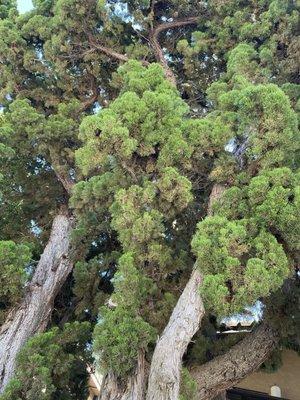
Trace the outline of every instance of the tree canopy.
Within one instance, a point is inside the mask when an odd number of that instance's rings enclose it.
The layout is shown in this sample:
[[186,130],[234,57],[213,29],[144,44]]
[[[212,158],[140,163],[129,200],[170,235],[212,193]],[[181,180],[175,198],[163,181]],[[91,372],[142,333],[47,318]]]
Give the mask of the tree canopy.
[[[222,317],[238,313],[259,300],[264,304],[263,318],[280,337],[280,343],[299,351],[299,288],[300,212],[299,55],[299,3],[291,0],[140,1],[80,0],[34,0],[32,11],[19,15],[14,0],[6,0],[0,7],[0,284],[0,344],[7,322],[32,287],[39,260],[49,239],[55,214],[63,212],[75,221],[71,236],[70,254],[61,256],[72,260],[74,267],[67,279],[56,289],[49,320],[24,345],[18,356],[14,377],[0,396],[1,400],[18,399],[26,400],[83,399],[87,390],[86,366],[93,363],[107,376],[114,376],[121,387],[135,374],[141,354],[150,365],[156,346],[195,269],[202,275],[196,291],[204,302],[205,314],[200,329],[184,351],[181,399],[196,398],[197,384],[189,375],[190,370],[220,355],[229,353],[241,336],[231,339],[218,337],[216,331]],[[53,252],[54,272],[57,261]]]

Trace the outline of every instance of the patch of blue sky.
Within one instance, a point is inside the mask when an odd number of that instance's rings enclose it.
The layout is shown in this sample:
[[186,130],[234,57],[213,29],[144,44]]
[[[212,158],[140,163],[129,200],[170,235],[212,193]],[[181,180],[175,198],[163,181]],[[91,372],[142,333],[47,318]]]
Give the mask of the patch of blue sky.
[[24,13],[31,10],[33,7],[32,0],[17,0],[18,8],[18,9],[20,13]]

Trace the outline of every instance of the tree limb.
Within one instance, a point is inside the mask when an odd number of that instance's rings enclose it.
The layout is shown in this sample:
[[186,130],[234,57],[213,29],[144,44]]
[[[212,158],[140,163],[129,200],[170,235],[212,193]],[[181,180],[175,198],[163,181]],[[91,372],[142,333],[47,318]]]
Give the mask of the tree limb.
[[[149,38],[149,42],[154,52],[155,56],[157,60],[162,66],[165,72],[166,78],[176,87],[176,80],[175,76],[173,72],[168,65],[167,61],[164,55],[161,47],[159,41],[159,36],[162,32],[167,30],[189,25],[197,23],[199,17],[194,16],[163,23],[158,25],[150,31]],[[84,55],[94,52],[96,50],[98,50],[110,57],[119,61],[126,62],[129,60],[128,56],[124,54],[119,53],[108,47],[102,45],[96,41],[94,39],[90,34],[88,38],[90,49],[86,50],[83,54]],[[146,66],[150,63],[144,60],[143,59],[142,64]]]
[[154,51],[156,59],[162,66],[165,72],[166,77],[172,84],[172,85],[176,86],[176,78],[173,72],[169,66],[167,61],[165,57],[161,46],[159,42],[159,36],[163,31],[197,23],[199,17],[187,17],[187,18],[175,20],[170,22],[166,22],[159,25],[152,29],[149,36],[149,41]]
[[100,51],[108,56],[120,61],[127,62],[129,59],[126,55],[119,53],[108,47],[104,46],[97,42],[96,42],[91,38],[89,38],[89,43],[91,47],[90,49],[85,51],[83,54],[84,55],[88,54],[95,51],[95,50],[99,50]]
[[198,20],[199,20],[199,16],[190,16],[192,17],[188,17],[168,22],[163,23],[156,26],[152,31],[152,35],[157,38],[158,38],[159,34],[164,31],[170,29],[172,29],[184,26],[193,24],[197,24]]
[[200,400],[207,400],[212,399],[219,394],[235,385],[249,374],[253,372],[266,360],[269,355],[275,348],[279,341],[279,335],[277,331],[266,323],[261,323],[252,333],[247,336],[223,355],[217,357],[211,361],[200,366],[192,368],[190,372],[192,377],[197,383],[197,398]]

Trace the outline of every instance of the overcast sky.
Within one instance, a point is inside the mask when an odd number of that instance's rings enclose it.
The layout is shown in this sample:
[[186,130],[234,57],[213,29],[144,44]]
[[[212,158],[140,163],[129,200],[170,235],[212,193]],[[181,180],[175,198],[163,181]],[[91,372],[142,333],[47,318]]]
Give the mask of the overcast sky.
[[17,0],[18,4],[19,11],[21,12],[25,12],[31,9],[32,7],[32,1],[30,0]]

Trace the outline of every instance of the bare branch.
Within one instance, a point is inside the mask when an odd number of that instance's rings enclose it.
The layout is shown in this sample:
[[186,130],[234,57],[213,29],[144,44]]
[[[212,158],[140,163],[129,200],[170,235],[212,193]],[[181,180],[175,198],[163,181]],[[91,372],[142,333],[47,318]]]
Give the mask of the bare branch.
[[187,17],[187,18],[175,20],[170,22],[166,22],[159,25],[150,31],[149,40],[152,47],[154,51],[156,59],[162,66],[165,72],[166,78],[176,87],[176,78],[173,72],[169,66],[167,61],[165,57],[161,46],[159,42],[159,36],[162,32],[167,30],[189,25],[197,23],[199,17]]
[[199,20],[199,16],[191,16],[193,17],[189,17],[168,22],[163,23],[155,27],[152,32],[153,32],[153,36],[157,38],[161,32],[165,31],[166,30],[172,29],[188,25],[197,24],[198,20]]
[[58,180],[59,180],[66,191],[70,196],[71,192],[71,191],[74,185],[74,182],[68,176],[64,176],[64,175],[57,172],[55,172],[56,175]]
[[[89,43],[91,47],[90,49],[85,51],[83,55],[91,53],[95,51],[96,50],[98,50],[110,57],[119,61],[126,62],[130,59],[128,57],[126,54],[122,54],[108,47],[102,45],[98,42],[94,40],[94,39],[90,34],[89,37]],[[146,61],[141,61],[143,65],[144,65],[146,66],[150,64]]]
[[123,54],[117,52],[110,48],[104,46],[90,39],[89,44],[90,42],[91,48],[83,53],[83,55],[88,54],[95,51],[95,50],[99,50],[100,51],[108,56],[120,61],[126,62],[129,60],[127,56]]

